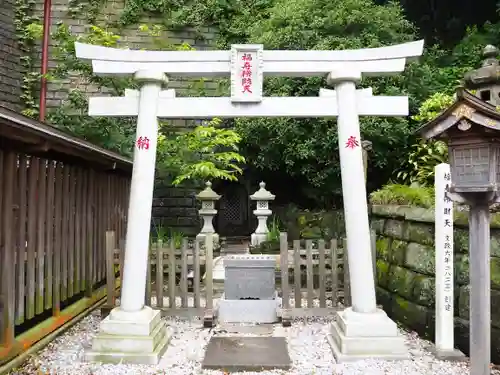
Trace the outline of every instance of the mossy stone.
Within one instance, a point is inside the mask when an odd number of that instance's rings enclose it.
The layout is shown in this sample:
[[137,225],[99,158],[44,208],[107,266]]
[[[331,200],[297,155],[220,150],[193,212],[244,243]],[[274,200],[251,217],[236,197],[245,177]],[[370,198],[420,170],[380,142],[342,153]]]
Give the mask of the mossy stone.
[[430,310],[423,306],[418,305],[399,296],[397,296],[392,299],[392,306],[391,310],[393,318],[406,326],[415,330],[420,333],[423,333],[433,328],[429,324]]
[[490,262],[491,282],[491,287],[493,288],[500,289],[500,258],[495,257],[491,257]]
[[454,245],[454,250],[457,252],[464,253],[468,253],[469,245],[469,233],[468,229],[456,228],[455,226],[454,231],[454,239],[453,237]]
[[428,246],[420,244],[413,242],[409,242],[406,248],[405,260],[404,265],[409,268],[417,272],[422,273],[428,275],[435,275],[435,251],[433,247]]
[[394,239],[391,241],[390,248],[390,257],[389,259],[390,263],[398,265],[403,265],[405,261],[405,257],[407,245],[407,242],[402,241],[400,240]]
[[492,213],[490,217],[490,226],[494,228],[500,228],[500,213]]
[[417,275],[414,280],[413,296],[412,301],[416,302],[419,306],[420,305],[431,307],[435,306],[435,278],[422,275]]
[[381,218],[374,218],[373,220],[372,218],[370,225],[371,225],[371,229],[374,231],[378,234],[384,233],[383,232],[385,223],[385,219]]
[[464,285],[460,287],[459,286],[458,307],[458,316],[463,319],[467,320],[469,319],[470,299],[470,285]]
[[500,230],[496,229],[491,229],[490,246],[490,255],[493,257],[500,257]]
[[389,311],[391,307],[393,296],[390,292],[385,289],[381,287],[376,287],[376,292],[377,304],[381,304],[384,310],[385,311]]
[[426,245],[434,245],[434,225],[426,223],[408,222],[405,229],[403,239],[404,239],[410,242],[414,242]]
[[401,207],[403,206],[395,205],[379,205],[373,204],[372,206],[371,204],[371,209],[372,215],[376,216],[389,217],[396,217],[401,216]]
[[385,223],[384,229],[383,233],[387,236],[398,239],[403,239],[404,225],[404,221],[400,220],[392,219],[388,219]]
[[461,285],[465,285],[469,283],[469,256],[466,254],[456,254],[455,259],[455,281],[456,283]]
[[391,252],[390,245],[391,239],[387,237],[378,237],[376,241],[376,255],[378,259],[381,259],[385,261],[389,261],[390,259],[390,250]]
[[387,287],[388,285],[389,276],[390,264],[381,259],[377,259],[376,264],[377,284],[384,287]]
[[406,210],[405,219],[408,221],[413,221],[420,222],[429,223],[433,224],[435,219],[435,213],[433,209],[431,209],[420,207],[410,207]]
[[412,271],[406,269],[392,264],[389,271],[388,290],[401,296],[411,299],[413,290],[415,275]]

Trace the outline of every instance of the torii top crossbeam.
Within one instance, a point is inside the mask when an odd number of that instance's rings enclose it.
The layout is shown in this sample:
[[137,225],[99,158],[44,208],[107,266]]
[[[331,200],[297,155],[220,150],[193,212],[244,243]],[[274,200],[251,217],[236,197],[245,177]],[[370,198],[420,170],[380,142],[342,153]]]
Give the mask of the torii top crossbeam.
[[[365,75],[379,75],[403,72],[406,60],[422,56],[424,40],[417,41],[385,47],[350,50],[327,51],[323,50],[294,51],[284,50],[263,50],[261,45],[240,45],[249,49],[260,50],[262,59],[264,63],[262,68],[265,75],[291,76],[306,76],[325,75],[342,65],[349,64],[357,69]],[[98,74],[129,75],[141,70],[149,69],[163,72],[173,76],[221,76],[226,75],[231,71],[232,57],[234,50],[204,51],[151,51],[120,49],[77,43],[75,43],[76,54],[79,58],[92,61],[94,73]]]
[[[407,60],[421,56],[423,49],[423,40],[386,47],[352,50],[328,51],[265,51],[262,45],[232,45],[230,51],[148,51],[120,49],[75,43],[77,57],[92,61],[94,73],[102,75],[130,75],[140,71],[160,72],[172,76],[231,76],[231,98],[176,98],[173,90],[160,96],[157,113],[158,117],[167,118],[203,118],[220,117],[224,118],[245,117],[337,117],[338,110],[326,91],[320,93],[319,97],[270,97],[266,98],[262,97],[263,75],[296,76],[321,76],[346,67],[363,75],[383,75],[397,73],[403,71]],[[408,97],[372,96],[361,95],[357,105],[358,115],[373,116],[404,116],[408,114]],[[137,96],[127,95],[121,98],[100,97],[90,99],[89,114],[96,116],[135,116],[139,113]]]

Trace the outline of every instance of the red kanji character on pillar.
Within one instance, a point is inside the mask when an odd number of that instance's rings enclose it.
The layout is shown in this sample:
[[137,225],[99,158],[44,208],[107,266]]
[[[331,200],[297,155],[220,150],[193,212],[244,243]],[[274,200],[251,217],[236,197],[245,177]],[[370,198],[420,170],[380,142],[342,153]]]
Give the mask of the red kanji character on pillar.
[[348,148],[354,149],[354,148],[359,146],[359,143],[355,136],[350,136],[347,141],[345,147]]
[[148,150],[150,145],[149,144],[150,141],[149,138],[140,136],[136,143],[139,150],[144,150],[142,149]]
[[246,54],[243,54],[242,59],[244,61],[252,61],[252,55],[248,53],[244,53]]

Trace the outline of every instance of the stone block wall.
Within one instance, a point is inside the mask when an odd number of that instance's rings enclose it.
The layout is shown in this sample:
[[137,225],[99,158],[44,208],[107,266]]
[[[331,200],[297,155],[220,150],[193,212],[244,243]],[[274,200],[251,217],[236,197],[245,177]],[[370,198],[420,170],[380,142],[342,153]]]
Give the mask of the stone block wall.
[[[434,213],[433,209],[415,208],[404,206],[372,206],[371,225],[377,234],[377,296],[378,302],[392,318],[425,336],[433,340],[435,327],[435,282]],[[468,354],[469,338],[469,267],[468,230],[467,213],[457,211],[455,215],[454,234],[454,245],[455,257],[454,261],[455,281],[455,345]],[[492,320],[491,327],[492,341],[491,346],[493,362],[500,363],[500,214],[493,214],[491,222],[491,303]]]
[[172,188],[168,186],[158,186],[155,190],[155,194],[152,207],[152,233],[156,233],[159,225],[164,228],[168,228],[173,231],[182,233],[188,236],[196,236],[201,228],[201,220],[198,214],[198,204],[195,196],[201,189],[196,190],[191,188]]
[[[70,27],[71,32],[75,35],[82,35],[88,33],[89,22],[84,12],[70,15],[70,0],[53,0],[51,15],[51,32],[55,31],[58,23],[62,22]],[[75,76],[62,81],[48,83],[47,104],[48,108],[58,107],[66,99],[68,91],[77,87],[91,95],[95,95],[100,93],[98,88],[81,81],[79,77]],[[149,49],[154,48],[153,37],[146,33],[138,31],[138,25],[143,24],[152,25],[161,23],[161,20],[153,17],[144,17],[137,24],[128,26],[116,33],[122,37],[118,44],[134,49]],[[216,30],[208,27],[202,30],[202,38],[198,37],[194,31],[189,29],[173,32],[167,31],[160,37],[175,45],[186,43],[199,50],[209,49],[213,45]],[[108,0],[96,21],[97,26],[105,25],[118,19],[124,7],[125,0]],[[186,87],[193,80],[170,78],[169,83],[169,88],[176,89],[179,95],[185,93]],[[36,16],[43,18],[43,0],[37,0],[34,11]],[[208,92],[214,91],[217,87],[216,83],[208,80],[205,86]],[[36,68],[39,69],[41,58],[41,51],[39,47],[36,58]],[[187,125],[185,121],[180,120],[173,123],[181,128]],[[53,67],[58,63],[53,58],[49,58],[49,67]]]
[[2,0],[0,3],[0,105],[14,110],[21,110],[21,102],[20,98],[21,92],[21,84],[23,72],[20,61],[21,53],[16,38],[16,31],[14,23],[15,11],[15,0]]

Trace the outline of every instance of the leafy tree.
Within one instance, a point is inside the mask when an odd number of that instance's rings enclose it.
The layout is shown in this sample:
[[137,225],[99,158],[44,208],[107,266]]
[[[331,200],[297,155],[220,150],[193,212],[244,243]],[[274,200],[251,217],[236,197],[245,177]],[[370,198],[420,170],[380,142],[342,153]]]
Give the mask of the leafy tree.
[[[410,23],[406,21],[399,6],[392,4],[380,7],[369,0],[345,0],[334,2],[323,0],[277,0],[269,11],[267,18],[259,17],[248,24],[248,42],[263,43],[266,49],[340,49],[376,47],[409,41],[415,39],[415,31]],[[331,119],[238,119],[235,128],[243,136],[242,151],[253,168],[262,171],[283,171],[296,178],[300,193],[315,200],[314,205],[330,206],[338,200],[341,188],[336,121]],[[406,119],[363,118],[362,123],[362,135],[373,142],[372,168],[381,178],[376,181],[370,179],[377,187],[386,182],[391,173],[383,172],[394,170],[403,154],[401,147],[412,134]],[[290,78],[278,77],[265,80],[265,94],[279,96],[317,96],[320,87],[327,87],[324,78]],[[400,79],[364,79],[363,86],[372,86],[376,94],[401,94]],[[240,24],[246,24],[240,19]]]
[[238,163],[245,163],[245,158],[239,154],[237,145],[242,138],[232,130],[219,128],[222,120],[214,119],[205,126],[197,126],[194,130],[173,136],[165,135],[165,130],[159,138],[158,148],[159,166],[160,170],[167,171],[169,175],[175,176],[172,185],[178,185],[186,180],[195,180],[222,179],[236,182],[239,174],[243,172]]
[[[192,130],[176,135],[169,122],[160,122],[160,132],[157,150],[157,163],[159,175],[177,185],[187,180],[210,179],[236,180],[238,175],[242,173],[240,164],[245,162],[245,158],[238,153],[238,147],[241,137],[232,130],[220,128],[221,120],[214,119],[206,126],[199,126]],[[86,114],[88,106],[88,94],[80,89],[74,89],[69,94],[68,98],[62,106],[49,113],[48,121],[57,127],[105,148],[130,156],[134,143],[136,122],[136,118],[91,117]],[[66,25],[61,24],[54,34],[58,64],[52,73],[52,79],[62,79],[77,75],[81,83],[95,85],[100,92],[108,92],[114,95],[123,95],[125,88],[137,88],[137,84],[130,78],[116,78],[95,76],[89,64],[75,57],[75,41],[111,47],[118,47],[121,36],[96,26],[91,26],[89,34],[82,36],[73,36]],[[156,48],[166,49],[187,50],[193,49],[188,45],[171,46],[160,39],[163,28],[157,25],[153,26],[140,25],[140,31],[149,33],[154,39]],[[195,81],[196,91],[204,90],[201,83]]]

